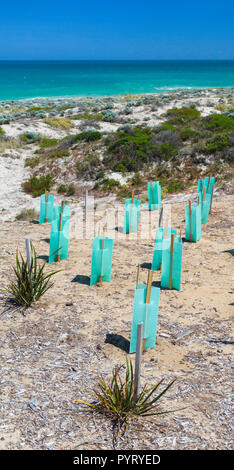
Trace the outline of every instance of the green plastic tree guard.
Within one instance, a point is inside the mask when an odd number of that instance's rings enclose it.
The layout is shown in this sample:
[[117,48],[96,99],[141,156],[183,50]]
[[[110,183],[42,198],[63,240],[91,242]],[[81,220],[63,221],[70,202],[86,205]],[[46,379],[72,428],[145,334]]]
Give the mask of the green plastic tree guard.
[[[91,270],[90,287],[100,281],[109,282],[111,281],[112,255],[113,253],[113,239],[106,237],[103,240],[103,236],[98,236],[93,239],[92,254]],[[104,248],[102,248],[103,244],[104,240]]]
[[156,209],[160,209],[161,205],[161,187],[159,181],[155,182],[151,182],[153,183],[148,182],[148,195],[149,207],[149,211]]
[[138,231],[139,222],[140,210],[140,206],[141,202],[139,200],[133,199],[127,199],[125,202],[125,211],[124,218],[123,233],[128,233],[133,232],[137,233]]
[[70,216],[70,208],[64,204],[63,209],[62,225],[62,229],[60,232],[59,229],[61,206],[55,206],[54,211],[54,218],[51,224],[50,246],[49,253],[49,263],[57,261],[58,256],[59,254],[60,259],[68,259],[69,236]]
[[[154,251],[153,256],[152,264],[151,266],[151,270],[160,270],[161,265],[162,263],[162,259],[163,241],[165,229],[164,227],[159,227],[157,230],[156,234]],[[167,232],[167,237],[164,238],[171,238],[171,234],[174,233],[176,237],[176,230],[168,227]]]
[[205,193],[205,200],[204,197],[204,187],[203,189],[197,196],[197,204],[199,199],[199,204],[201,212],[201,222],[202,224],[206,224],[208,222],[208,218],[210,209],[211,199],[211,193]]
[[190,216],[189,209],[189,205],[188,203],[185,207],[185,239],[191,241],[196,242],[200,239],[202,235],[201,216],[201,208],[199,203],[199,205],[195,204],[192,204],[191,207],[192,214]]
[[155,287],[151,287],[151,292],[149,305],[145,303],[146,297],[147,285],[143,284],[139,284],[138,288],[135,289],[134,300],[133,313],[131,334],[130,349],[130,353],[136,352],[137,332],[137,325],[142,321],[144,326],[143,333],[143,337],[145,340],[145,349],[150,349],[155,347],[157,330],[158,314],[159,301],[160,293],[160,288]]
[[174,249],[172,254],[171,251],[171,241],[168,237],[164,242],[164,247],[162,255],[162,259],[161,282],[161,287],[166,288],[170,288],[170,279],[171,281],[171,288],[173,289],[180,290],[181,284],[182,255],[182,238],[174,238]]
[[197,191],[198,193],[203,192],[204,188],[206,188],[206,194],[211,194],[212,192],[212,188],[215,184],[215,177],[210,177],[210,180],[209,177],[205,177],[204,179],[199,179],[198,182],[198,186]]
[[[63,205],[63,219],[66,218],[64,219],[70,218],[70,207],[66,205]],[[54,206],[54,211],[53,218],[56,219],[60,217],[61,207],[61,205],[56,205],[58,206]]]
[[48,202],[46,202],[46,194],[43,194],[40,199],[40,223],[48,222],[52,222],[53,218],[53,212],[54,200],[54,196],[50,194],[48,194]]

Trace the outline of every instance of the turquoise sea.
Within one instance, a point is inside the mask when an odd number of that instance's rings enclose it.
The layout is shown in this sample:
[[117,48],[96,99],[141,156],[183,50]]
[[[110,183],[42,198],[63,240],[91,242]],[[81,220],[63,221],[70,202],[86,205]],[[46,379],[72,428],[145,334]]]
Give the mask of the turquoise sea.
[[213,87],[234,87],[234,61],[0,61],[0,100],[10,100],[39,97],[84,96],[103,96],[130,93],[134,94],[145,93],[157,93],[171,90]]

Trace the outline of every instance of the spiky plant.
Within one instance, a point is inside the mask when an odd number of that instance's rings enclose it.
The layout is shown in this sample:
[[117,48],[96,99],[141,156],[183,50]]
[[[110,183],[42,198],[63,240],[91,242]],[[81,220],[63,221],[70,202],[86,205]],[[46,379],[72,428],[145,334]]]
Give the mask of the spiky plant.
[[22,254],[17,251],[16,254],[16,264],[13,268],[14,273],[14,277],[5,291],[9,294],[12,295],[16,303],[21,306],[28,307],[34,302],[38,301],[45,293],[49,289],[53,286],[53,283],[49,281],[51,277],[59,271],[54,271],[46,274],[44,271],[45,267],[45,263],[41,266],[38,264],[36,250],[31,242],[31,264],[29,268],[27,261],[23,258]]
[[135,397],[134,388],[134,375],[131,361],[126,358],[126,368],[125,379],[122,380],[120,372],[123,366],[119,366],[114,369],[112,379],[109,385],[102,377],[98,376],[98,388],[92,391],[97,401],[91,403],[81,400],[75,400],[92,408],[92,410],[102,412],[110,416],[114,423],[117,423],[119,428],[124,425],[127,430],[129,420],[133,418],[151,416],[169,413],[177,410],[164,411],[160,411],[157,407],[159,399],[162,397],[173,384],[175,380],[171,381],[160,393],[153,397],[153,394],[162,383],[163,379],[156,384],[149,388],[145,385],[138,397]]

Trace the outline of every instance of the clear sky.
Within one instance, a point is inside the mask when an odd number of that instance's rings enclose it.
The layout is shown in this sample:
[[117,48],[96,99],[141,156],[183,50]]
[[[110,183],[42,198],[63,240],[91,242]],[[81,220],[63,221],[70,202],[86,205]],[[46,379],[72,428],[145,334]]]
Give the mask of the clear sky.
[[234,59],[234,1],[224,0],[161,0],[18,0],[1,1],[0,13],[0,59]]

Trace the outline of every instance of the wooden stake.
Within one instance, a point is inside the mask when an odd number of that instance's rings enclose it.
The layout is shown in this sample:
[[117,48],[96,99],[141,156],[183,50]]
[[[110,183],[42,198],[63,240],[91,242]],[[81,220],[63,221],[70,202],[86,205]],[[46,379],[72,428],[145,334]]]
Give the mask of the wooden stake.
[[137,273],[136,288],[137,290],[139,286],[139,282],[140,270],[140,264],[138,264]]
[[174,246],[175,234],[171,234],[171,239],[170,256],[170,266],[169,283],[169,289],[172,289],[172,272],[173,264],[174,250]]
[[193,202],[189,201],[189,219],[190,235],[190,241],[192,241],[192,203]]
[[[103,250],[104,250],[105,238],[105,228],[103,228],[103,232],[102,243],[102,250]],[[103,252],[104,251],[102,251],[101,260],[101,272],[102,270],[103,254]],[[102,286],[102,277],[100,274],[99,281]]]
[[212,186],[211,197],[210,204],[209,213],[213,212],[212,211],[212,205],[213,199],[214,185]]
[[[62,226],[63,212],[64,201],[62,201],[61,204],[60,216],[59,221],[59,232],[63,231],[62,230]],[[60,261],[60,253],[58,253],[57,257],[57,261]]]
[[136,349],[135,366],[134,387],[134,393],[133,398],[134,402],[136,402],[139,394],[140,382],[141,363],[142,355],[142,348],[143,328],[143,322],[142,322],[137,325],[137,342]]
[[153,186],[152,181],[151,183],[152,197],[152,205],[154,205],[154,199]]
[[47,210],[48,196],[48,191],[45,192],[46,198],[46,205],[45,212],[46,210],[45,222],[47,222]]
[[131,231],[132,215],[132,208],[134,204],[134,191],[132,191],[131,206],[130,213],[129,228],[129,235]]
[[205,201],[206,193],[206,187],[205,187],[203,192],[203,196],[202,201],[204,202]]
[[88,200],[88,190],[86,190],[85,193],[85,221],[87,224],[87,214]]
[[[153,274],[153,270],[149,270],[148,275],[147,286],[146,297],[145,304],[149,304],[150,303],[150,299],[152,283]],[[142,352],[144,352],[145,346],[145,338],[143,338],[142,347]]]

